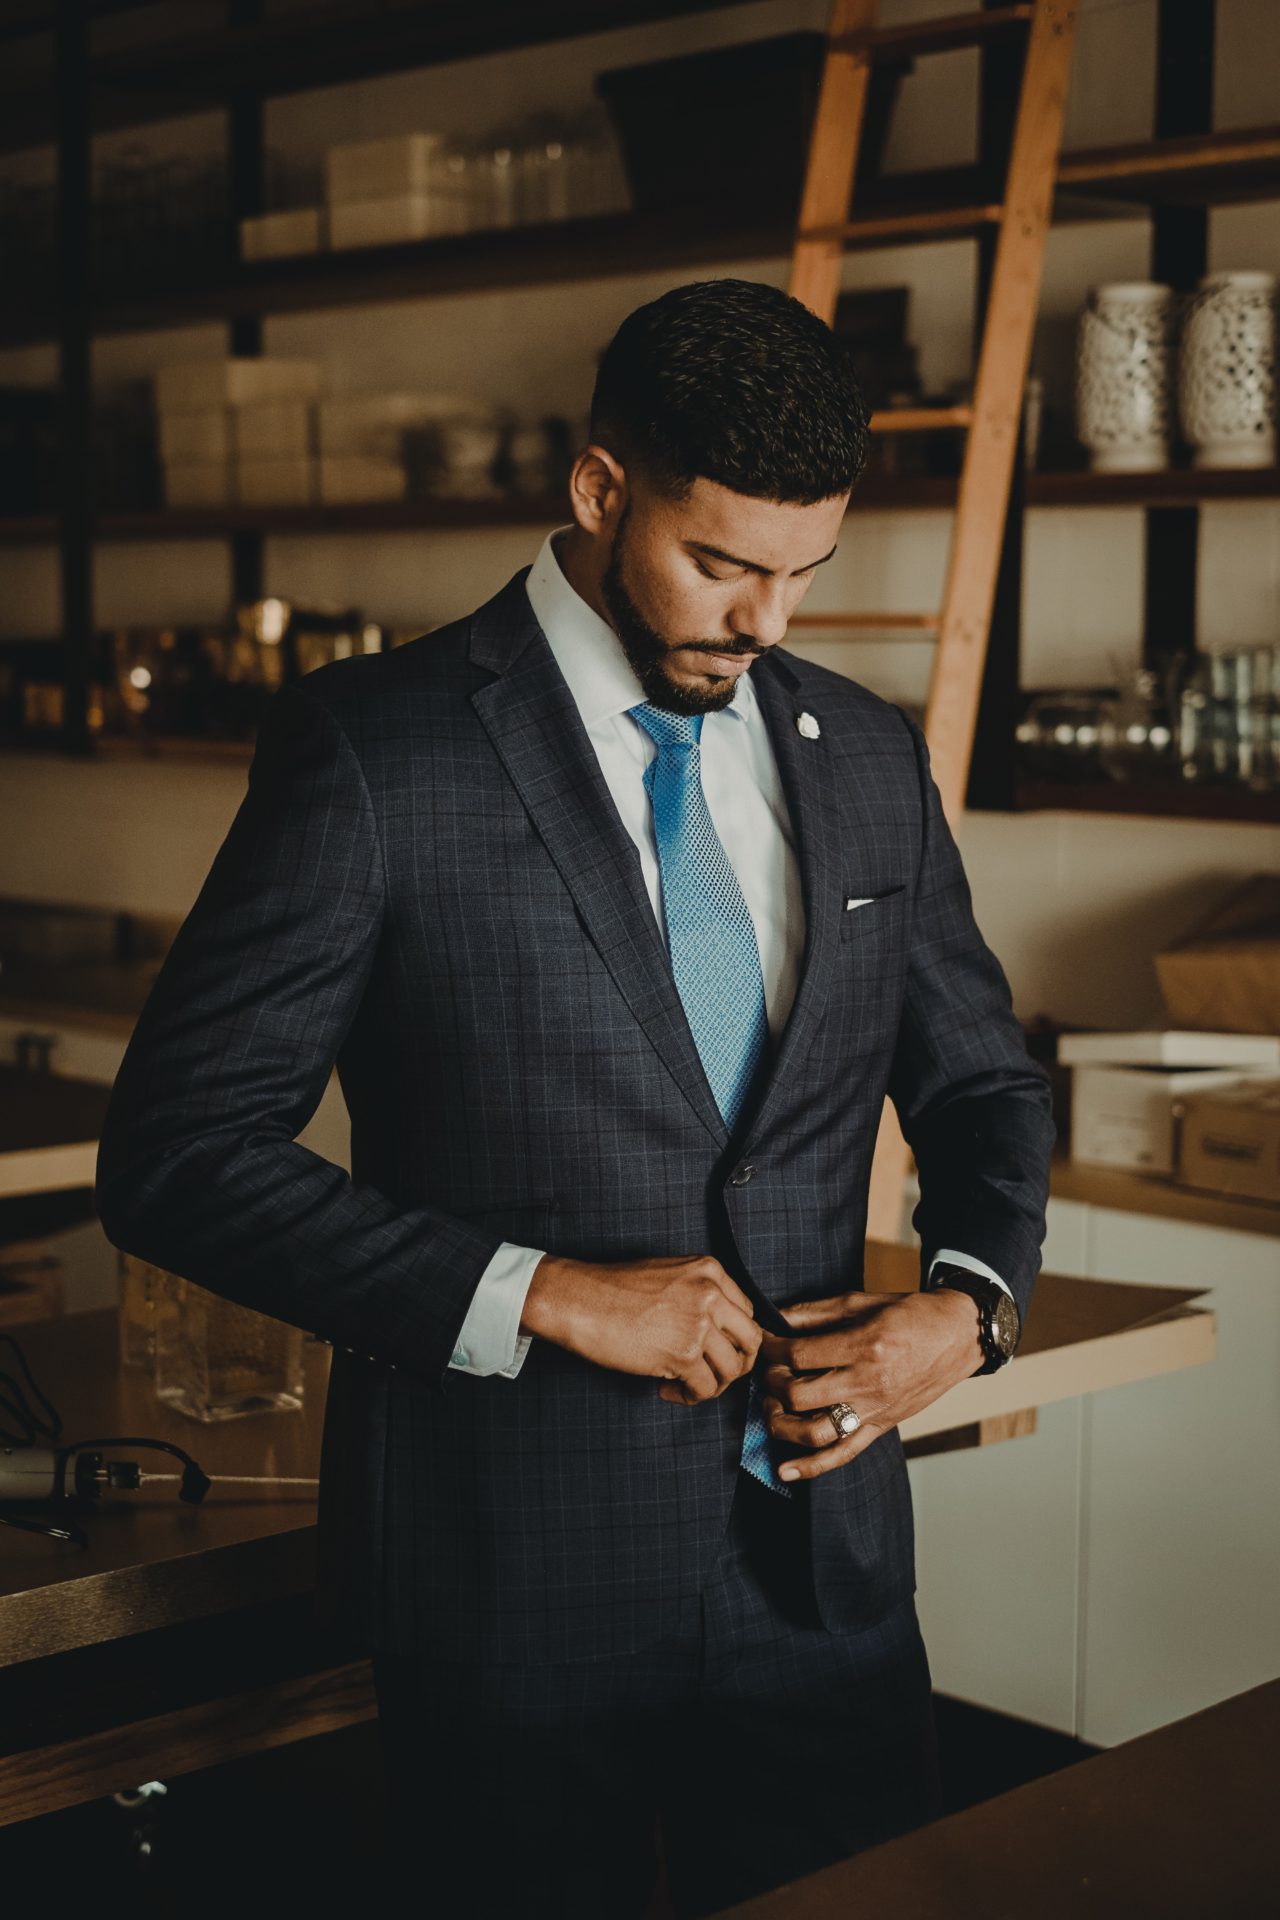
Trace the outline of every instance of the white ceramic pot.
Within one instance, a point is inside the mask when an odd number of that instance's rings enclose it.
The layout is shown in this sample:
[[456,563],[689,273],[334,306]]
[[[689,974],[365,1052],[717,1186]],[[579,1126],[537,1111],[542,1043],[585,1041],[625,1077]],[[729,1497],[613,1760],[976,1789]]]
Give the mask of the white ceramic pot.
[[1075,363],[1075,403],[1077,436],[1089,450],[1091,468],[1096,471],[1152,471],[1168,466],[1172,436],[1176,299],[1172,288],[1156,282],[1109,283],[1091,290],[1078,318]]
[[1178,371],[1178,403],[1181,431],[1193,447],[1196,467],[1258,467],[1274,465],[1276,457],[1276,280],[1272,273],[1236,270],[1203,277],[1183,316]]

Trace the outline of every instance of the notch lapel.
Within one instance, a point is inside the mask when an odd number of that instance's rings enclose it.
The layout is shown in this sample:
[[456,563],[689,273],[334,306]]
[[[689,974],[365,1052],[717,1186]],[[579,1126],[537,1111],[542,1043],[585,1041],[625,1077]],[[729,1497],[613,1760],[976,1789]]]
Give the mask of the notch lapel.
[[572,695],[530,605],[525,588],[528,567],[473,616],[470,658],[498,677],[472,695],[472,705],[577,908],[587,932],[624,999],[690,1107],[718,1145],[727,1145],[727,1133],[696,1049],[675,984],[665,943],[651,906],[635,845],[622,823]]

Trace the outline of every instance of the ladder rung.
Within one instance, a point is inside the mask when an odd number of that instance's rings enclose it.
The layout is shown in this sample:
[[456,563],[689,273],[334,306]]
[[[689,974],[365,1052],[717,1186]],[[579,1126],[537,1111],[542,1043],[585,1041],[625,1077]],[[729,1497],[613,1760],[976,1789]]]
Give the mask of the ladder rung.
[[872,246],[890,244],[899,239],[906,240],[918,235],[930,236],[944,232],[960,235],[1001,221],[1004,209],[1000,202],[979,205],[870,215],[829,226],[801,229],[796,237],[799,242],[834,242],[843,244]]
[[811,628],[884,631],[938,632],[941,621],[941,614],[902,612],[838,612],[794,614],[789,621],[790,628]]
[[972,11],[899,25],[871,28],[832,39],[831,46],[845,53],[865,53],[870,60],[885,60],[900,56],[937,53],[975,46],[1026,28],[1033,17],[1034,5],[1024,3],[982,11]]
[[870,431],[883,433],[922,432],[948,428],[968,428],[972,426],[974,415],[970,405],[956,405],[950,407],[885,409],[873,413],[869,421]]

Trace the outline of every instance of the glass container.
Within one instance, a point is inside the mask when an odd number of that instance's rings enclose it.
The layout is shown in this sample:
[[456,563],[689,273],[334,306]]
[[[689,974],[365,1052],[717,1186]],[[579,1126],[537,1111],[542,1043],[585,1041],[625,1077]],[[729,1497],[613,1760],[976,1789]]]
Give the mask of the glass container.
[[161,1298],[156,1325],[155,1382],[157,1398],[194,1419],[210,1422],[261,1412],[302,1410],[304,1388],[302,1331],[212,1293],[190,1281],[176,1278]]

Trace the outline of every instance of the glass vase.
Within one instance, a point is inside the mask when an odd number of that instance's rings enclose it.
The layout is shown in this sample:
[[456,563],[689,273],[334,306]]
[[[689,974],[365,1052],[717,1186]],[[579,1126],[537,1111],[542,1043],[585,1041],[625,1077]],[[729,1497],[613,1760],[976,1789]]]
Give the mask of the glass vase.
[[303,1331],[219,1296],[189,1281],[176,1278],[161,1300],[156,1325],[155,1389],[159,1400],[204,1423],[269,1411],[298,1411],[303,1407]]

